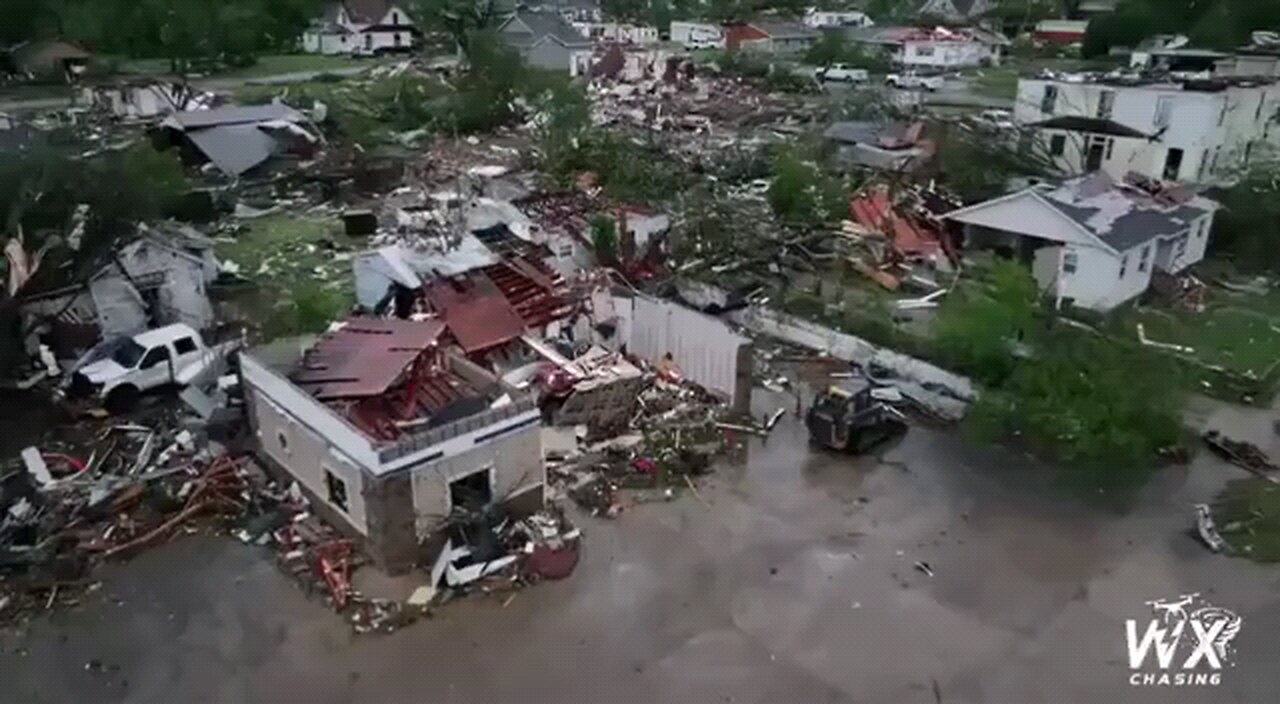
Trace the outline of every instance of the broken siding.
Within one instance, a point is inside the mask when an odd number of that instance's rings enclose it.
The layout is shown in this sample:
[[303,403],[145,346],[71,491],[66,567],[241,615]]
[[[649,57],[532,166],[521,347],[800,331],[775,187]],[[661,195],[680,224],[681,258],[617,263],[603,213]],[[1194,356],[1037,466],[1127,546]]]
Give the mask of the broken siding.
[[732,406],[741,407],[749,403],[751,366],[750,341],[735,332],[724,322],[678,304],[639,296],[629,299],[614,296],[614,300],[621,316],[629,318],[629,325],[624,325],[628,350],[654,364],[667,353],[671,353],[687,379],[727,398]]
[[443,520],[450,513],[449,483],[478,471],[490,471],[494,501],[501,502],[545,484],[545,469],[543,461],[541,424],[524,425],[520,430],[500,439],[413,469],[412,476],[415,523],[419,539],[424,539],[440,527]]

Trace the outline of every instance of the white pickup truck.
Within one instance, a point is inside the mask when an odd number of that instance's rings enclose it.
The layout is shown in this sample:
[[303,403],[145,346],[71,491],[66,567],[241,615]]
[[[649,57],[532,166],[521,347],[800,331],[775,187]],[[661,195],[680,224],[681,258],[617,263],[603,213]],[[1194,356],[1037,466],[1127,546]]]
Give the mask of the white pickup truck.
[[193,375],[212,361],[224,357],[230,347],[209,348],[198,331],[185,324],[174,324],[128,337],[118,338],[101,343],[88,354],[81,365],[69,378],[63,390],[68,399],[94,398],[113,412],[128,410],[143,392],[169,385],[182,385],[190,381]]
[[905,73],[890,73],[885,80],[886,84],[899,89],[922,89],[928,91],[936,91],[942,88],[944,84],[944,78],[939,75],[924,75],[911,72]]
[[853,67],[840,63],[835,63],[818,71],[816,77],[821,81],[837,82],[860,83],[869,81],[870,77],[867,70]]

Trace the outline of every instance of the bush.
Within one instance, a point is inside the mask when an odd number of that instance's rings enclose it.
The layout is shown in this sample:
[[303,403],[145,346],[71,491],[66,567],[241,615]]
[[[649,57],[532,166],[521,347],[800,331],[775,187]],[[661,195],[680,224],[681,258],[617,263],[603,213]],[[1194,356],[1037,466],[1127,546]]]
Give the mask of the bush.
[[1092,488],[1129,489],[1142,485],[1154,469],[1159,451],[1179,443],[1182,437],[1179,413],[1182,403],[1178,384],[1169,382],[1176,372],[1169,363],[1131,348],[1071,330],[1059,330],[1041,340],[1033,357],[1020,361],[1002,385],[984,392],[975,406],[971,420],[979,435],[991,438],[1016,436],[1072,467],[1071,477]]
[[815,225],[840,219],[843,215],[848,191],[841,182],[826,175],[815,164],[802,160],[791,151],[783,151],[776,158],[774,179],[767,193],[768,200],[776,215],[785,222],[802,225]]
[[990,284],[983,292],[955,291],[947,297],[939,313],[935,328],[936,355],[942,364],[968,375],[981,383],[998,386],[1010,376],[1017,361],[1013,353],[1014,345],[1025,338],[1033,323],[1038,294],[1037,286],[1027,270],[1016,262],[1002,261],[996,264],[990,275]]

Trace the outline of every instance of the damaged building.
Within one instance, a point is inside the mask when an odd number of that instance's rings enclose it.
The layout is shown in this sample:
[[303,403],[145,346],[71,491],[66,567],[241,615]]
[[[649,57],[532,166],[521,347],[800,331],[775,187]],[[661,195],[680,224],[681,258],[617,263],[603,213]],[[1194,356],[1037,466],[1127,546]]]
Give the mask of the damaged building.
[[177,147],[185,162],[198,164],[210,163],[229,177],[238,177],[263,164],[275,156],[288,153],[309,153],[316,146],[319,138],[306,128],[307,118],[299,112],[281,103],[256,106],[231,106],[206,110],[191,110],[173,113],[161,121],[157,139],[162,146]]
[[265,462],[298,482],[326,517],[360,539],[382,568],[395,573],[433,560],[446,541],[444,530],[451,515],[475,513],[495,503],[518,515],[542,507],[545,470],[542,463],[540,414],[533,399],[444,345],[445,325],[438,321],[353,319],[337,324],[316,340],[281,340],[241,355],[241,366],[249,419]]
[[182,323],[200,331],[214,324],[214,311],[208,295],[208,288],[218,276],[218,264],[213,253],[213,242],[190,228],[171,225],[160,229],[143,229],[139,237],[107,257],[86,283],[30,291],[23,298],[21,310],[30,327],[40,321],[55,325],[90,326],[104,337],[128,335],[153,327]]
[[1146,292],[1156,272],[1175,274],[1204,259],[1217,203],[1185,188],[1153,181],[1136,173],[1117,183],[1102,171],[1055,186],[1044,184],[951,212],[946,218],[963,226],[969,246],[1000,248],[1029,263],[1039,286],[1060,302],[1103,311],[1109,310]]

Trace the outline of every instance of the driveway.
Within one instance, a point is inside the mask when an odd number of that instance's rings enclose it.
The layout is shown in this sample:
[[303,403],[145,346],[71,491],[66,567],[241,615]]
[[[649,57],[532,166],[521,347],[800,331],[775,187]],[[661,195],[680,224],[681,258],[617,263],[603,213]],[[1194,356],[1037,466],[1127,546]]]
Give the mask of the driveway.
[[[473,598],[446,605],[435,616],[388,636],[355,637],[334,615],[304,597],[271,563],[264,550],[213,537],[185,538],[105,571],[103,588],[78,610],[37,619],[25,631],[0,635],[0,668],[8,695],[18,701],[532,702],[551,701],[1040,703],[1045,702],[1275,702],[1280,683],[1271,637],[1280,630],[1280,573],[1275,569],[1212,554],[1190,535],[1190,504],[1210,498],[1226,479],[1244,474],[1203,453],[1190,467],[1165,470],[1125,514],[1096,507],[1054,486],[1051,473],[1015,453],[974,448],[954,433],[916,428],[881,458],[837,456],[809,450],[803,425],[789,414],[767,439],[749,438],[744,458],[721,465],[695,496],[634,507],[612,522],[580,517],[587,538],[583,559],[571,578],[521,591],[508,605],[500,598]],[[1130,687],[1124,619],[1149,620],[1147,601],[1194,592],[1243,616],[1234,663],[1217,687]],[[756,415],[794,404],[787,397],[757,391]]]

